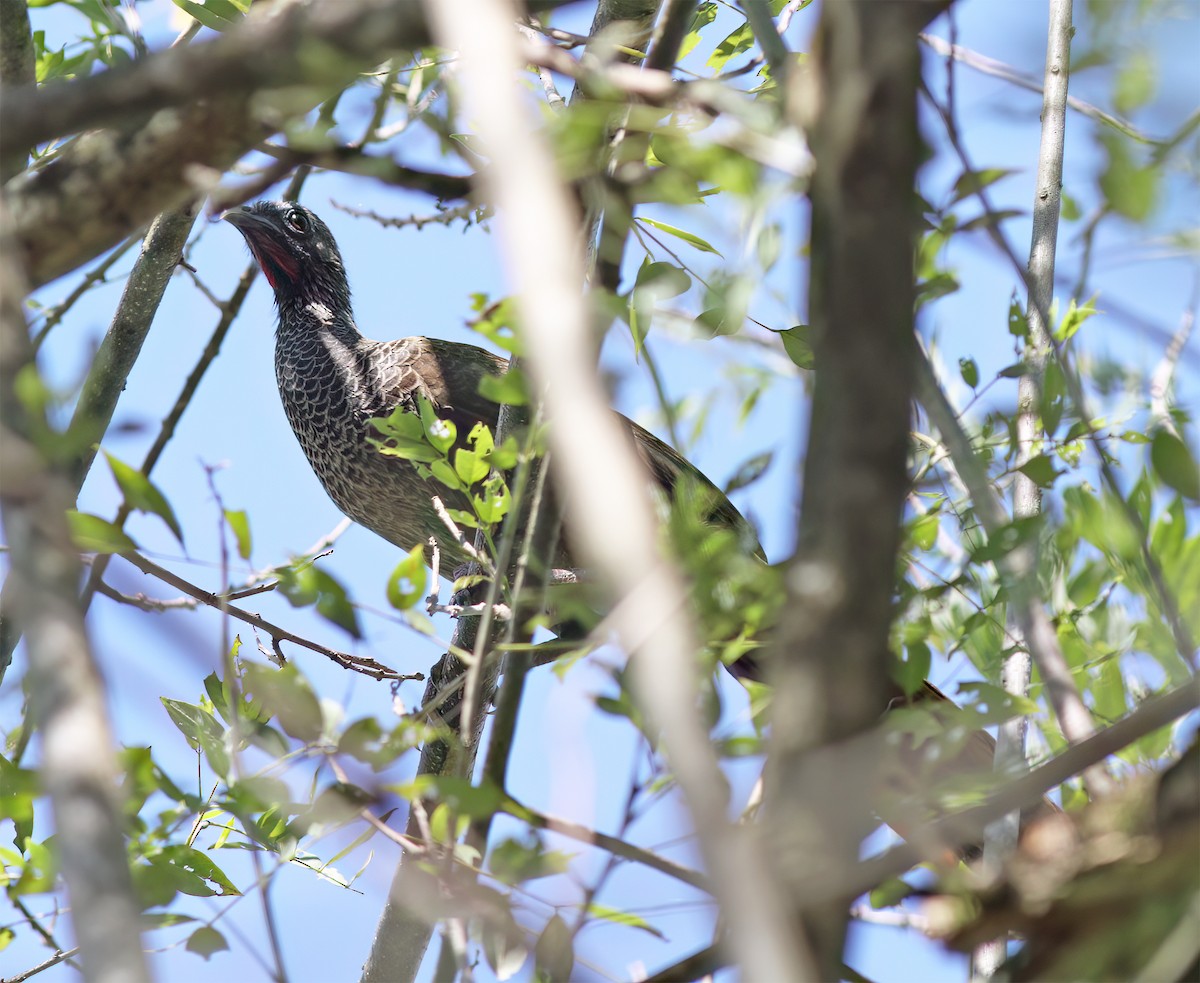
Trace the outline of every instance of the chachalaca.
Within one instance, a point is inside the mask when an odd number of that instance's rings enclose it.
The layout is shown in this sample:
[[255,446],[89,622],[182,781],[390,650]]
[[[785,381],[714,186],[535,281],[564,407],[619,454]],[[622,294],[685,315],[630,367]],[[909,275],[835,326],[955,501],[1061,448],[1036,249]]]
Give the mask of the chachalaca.
[[[315,473],[336,505],[349,517],[406,551],[436,536],[444,559],[454,566],[468,559],[448,535],[430,500],[437,495],[454,508],[454,495],[438,482],[420,477],[412,462],[383,454],[370,440],[379,436],[370,420],[387,416],[400,405],[416,411],[418,394],[430,400],[440,417],[454,422],[461,440],[479,420],[496,430],[499,406],[478,392],[483,376],[503,374],[507,361],[475,346],[421,336],[380,342],[364,338],[355,324],[347,275],[339,249],[328,227],[309,209],[291,201],[262,201],[225,212],[222,217],[240,231],[273,289],[278,313],[275,355],[276,378],[286,415]],[[688,461],[645,429],[622,417],[648,475],[669,497],[686,475],[687,483],[707,491],[713,503],[708,519],[746,529],[750,526],[726,497]],[[949,768],[951,772],[986,771],[991,765],[995,741],[979,730]],[[759,665],[751,658],[742,658],[729,667],[734,676],[760,679]],[[934,685],[926,683],[918,698],[951,703]],[[564,546],[555,563],[570,569],[568,509]]]

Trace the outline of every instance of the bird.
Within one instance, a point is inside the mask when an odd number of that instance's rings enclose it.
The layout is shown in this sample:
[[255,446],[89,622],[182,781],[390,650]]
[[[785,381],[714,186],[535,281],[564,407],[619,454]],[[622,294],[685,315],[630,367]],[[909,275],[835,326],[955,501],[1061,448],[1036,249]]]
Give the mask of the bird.
[[[504,374],[508,361],[476,345],[418,336],[380,342],[363,337],[354,320],[348,277],[340,251],[327,225],[308,208],[291,201],[262,201],[224,212],[221,217],[241,233],[274,292],[278,316],[275,350],[276,380],[287,419],[316,476],[339,509],[356,522],[406,551],[435,537],[448,568],[462,567],[469,558],[450,535],[432,500],[436,495],[450,506],[467,507],[460,494],[420,474],[412,462],[382,454],[375,443],[381,435],[371,421],[391,414],[398,406],[417,412],[420,396],[429,401],[439,417],[454,424],[460,444],[479,421],[495,431],[501,406],[479,392],[484,378]],[[711,503],[709,518],[751,535],[749,523],[708,478],[668,445],[637,424],[621,416],[634,448],[657,487],[670,496],[687,483],[690,494]],[[569,538],[556,562],[570,568]]]
[[[440,417],[454,423],[460,442],[479,421],[496,430],[500,406],[479,392],[483,379],[504,373],[508,361],[474,345],[419,336],[383,341],[367,339],[355,323],[348,276],[341,253],[328,226],[310,209],[297,202],[264,200],[225,211],[220,217],[239,231],[274,292],[278,318],[275,340],[275,372],[285,414],[317,478],[338,508],[359,524],[406,551],[435,537],[444,558],[461,567],[470,559],[448,533],[432,501],[436,495],[453,507],[465,507],[441,482],[421,474],[413,462],[381,453],[373,420],[390,415],[398,406],[417,412],[420,398],[427,399]],[[651,482],[669,498],[683,490],[702,503],[708,523],[734,529],[751,544],[750,551],[766,562],[751,526],[715,484],[674,449],[637,424],[618,414]],[[948,771],[977,772],[990,769],[996,743],[985,731],[976,731]],[[896,689],[889,707],[915,699],[953,705],[953,700],[927,681],[911,695]],[[727,667],[736,678],[762,680],[762,665],[749,653]],[[571,569],[570,509],[556,565]]]

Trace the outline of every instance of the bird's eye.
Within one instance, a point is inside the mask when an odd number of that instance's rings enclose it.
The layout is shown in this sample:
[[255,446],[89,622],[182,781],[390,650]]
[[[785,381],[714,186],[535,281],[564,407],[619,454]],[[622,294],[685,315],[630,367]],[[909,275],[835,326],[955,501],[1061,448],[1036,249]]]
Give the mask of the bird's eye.
[[288,227],[293,231],[300,234],[306,233],[309,229],[309,221],[306,215],[297,209],[290,209],[285,213],[284,220]]

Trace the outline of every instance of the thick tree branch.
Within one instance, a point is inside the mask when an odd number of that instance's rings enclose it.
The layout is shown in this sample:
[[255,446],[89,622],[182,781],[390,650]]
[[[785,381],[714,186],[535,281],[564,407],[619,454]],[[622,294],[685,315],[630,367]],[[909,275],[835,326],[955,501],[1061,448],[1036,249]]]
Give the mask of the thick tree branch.
[[[35,53],[26,0],[0,0],[0,87],[8,90],[34,84],[35,79]],[[10,140],[6,135],[3,148],[0,152],[0,186],[25,168],[31,144]]]
[[74,498],[67,479],[49,463],[57,435],[50,428],[41,406],[29,406],[18,397],[17,376],[33,370],[33,353],[21,305],[26,289],[8,233],[9,223],[0,203],[0,375],[0,494],[10,558],[13,606],[28,641],[31,712],[26,727],[40,726],[42,753],[41,777],[53,805],[60,863],[70,894],[74,927],[87,979],[107,983],[137,983],[150,980],[143,958],[139,926],[140,905],[135,897],[126,855],[117,790],[117,768],[100,678],[92,656],[76,594],[80,565],[64,515]]
[[287,120],[315,106],[327,89],[350,83],[357,74],[396,49],[424,43],[424,26],[419,7],[382,0],[346,0],[333,4],[276,3],[210,43],[176,47],[124,68],[37,90],[6,89],[2,102],[7,141],[34,143],[85,127],[112,125],[112,129],[90,130],[69,143],[55,160],[8,183],[14,237],[25,255],[30,283],[34,288],[68,271],[111,246],[159,212],[168,211],[208,190],[222,171]]
[[419,46],[428,41],[421,7],[384,0],[340,0],[336,3],[275,3],[265,11],[247,16],[243,23],[212,40],[157,52],[130,65],[83,78],[31,91],[11,88],[0,101],[7,138],[26,146],[87,129],[128,126],[129,122],[164,109],[195,105],[198,92],[211,102],[235,97],[246,102],[252,93],[296,86],[333,89],[344,85],[395,50]]
[[[196,216],[199,202],[193,201],[177,211],[163,214],[155,219],[142,244],[141,252],[128,278],[114,317],[86,378],[70,424],[62,439],[72,459],[67,476],[73,493],[77,496],[96,453],[96,445],[104,438],[121,394],[147,335],[171,275],[176,267]],[[0,681],[17,641],[17,633],[10,622],[12,617],[11,595],[6,586],[0,594]]]
[[771,752],[766,769],[766,823],[776,869],[789,889],[788,917],[815,950],[821,979],[839,977],[849,895],[814,904],[807,887],[855,864],[862,839],[873,827],[874,759],[852,739],[873,727],[889,696],[889,634],[902,505],[909,486],[906,463],[913,382],[913,253],[918,220],[913,192],[921,149],[916,110],[920,64],[916,34],[945,4],[845,2],[824,6],[816,47],[820,51],[818,117],[807,126],[816,164],[812,184],[810,309],[817,369],[805,460],[798,551],[788,569],[786,615],[766,667],[775,686]]

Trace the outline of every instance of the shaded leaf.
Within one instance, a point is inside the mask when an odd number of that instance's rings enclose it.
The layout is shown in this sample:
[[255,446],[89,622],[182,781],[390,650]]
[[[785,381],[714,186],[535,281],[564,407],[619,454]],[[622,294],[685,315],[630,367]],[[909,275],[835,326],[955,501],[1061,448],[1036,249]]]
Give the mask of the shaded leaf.
[[121,553],[136,550],[138,545],[124,532],[112,523],[93,514],[70,510],[66,513],[71,537],[77,548],[85,552],[98,553]]
[[1165,484],[1185,497],[1195,501],[1200,499],[1200,470],[1188,446],[1179,438],[1164,428],[1157,431],[1153,437],[1150,454],[1151,462],[1155,472]]
[[207,962],[214,953],[220,951],[227,951],[229,947],[225,937],[217,930],[209,926],[202,926],[194,931],[189,937],[186,946],[187,950],[202,956]]

